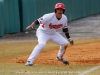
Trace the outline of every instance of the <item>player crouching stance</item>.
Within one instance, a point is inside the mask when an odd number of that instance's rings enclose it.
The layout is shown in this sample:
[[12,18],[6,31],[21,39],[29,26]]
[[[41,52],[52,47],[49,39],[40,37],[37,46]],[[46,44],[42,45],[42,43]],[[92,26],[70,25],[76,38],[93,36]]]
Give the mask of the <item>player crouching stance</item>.
[[33,28],[35,25],[40,24],[36,32],[36,35],[38,39],[38,44],[34,49],[27,60],[26,64],[24,65],[28,66],[32,66],[34,61],[39,53],[45,46],[47,41],[50,41],[55,43],[61,46],[60,47],[58,54],[57,59],[58,60],[67,65],[69,65],[69,62],[63,58],[64,55],[68,45],[68,41],[60,34],[57,32],[56,31],[57,29],[62,28],[62,30],[65,34],[67,38],[70,42],[71,45],[75,44],[74,43],[72,39],[70,38],[68,30],[67,22],[67,18],[64,14],[65,10],[65,5],[62,3],[58,3],[55,5],[55,9],[54,7],[55,12],[43,15],[42,17],[36,20],[30,25],[25,29]]

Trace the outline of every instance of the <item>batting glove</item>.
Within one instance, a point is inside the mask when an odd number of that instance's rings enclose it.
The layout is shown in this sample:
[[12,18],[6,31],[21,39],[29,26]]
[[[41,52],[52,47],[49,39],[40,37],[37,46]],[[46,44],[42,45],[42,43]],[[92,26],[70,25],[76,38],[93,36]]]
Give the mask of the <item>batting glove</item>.
[[72,38],[70,38],[68,39],[71,45],[74,45],[74,40],[73,42]]

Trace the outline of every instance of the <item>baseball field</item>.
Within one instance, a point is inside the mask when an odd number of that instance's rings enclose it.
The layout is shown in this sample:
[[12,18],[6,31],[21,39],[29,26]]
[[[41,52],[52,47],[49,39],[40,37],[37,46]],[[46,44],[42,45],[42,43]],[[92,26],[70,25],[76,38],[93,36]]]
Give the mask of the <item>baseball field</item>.
[[[37,40],[36,36],[33,35],[34,33],[32,32],[31,32],[28,34],[20,34],[22,33],[14,34],[8,34],[3,37],[0,37],[0,75],[99,75],[100,73],[100,21],[100,15],[94,15],[89,17],[70,22],[69,24],[69,28],[70,34],[74,41],[74,45],[72,46],[69,44],[65,54],[64,57],[68,60],[70,64],[69,65],[65,65],[61,63],[62,62],[56,60],[56,57],[59,49],[59,45],[53,43],[49,41],[48,41],[46,46],[45,47],[40,53],[36,59],[34,63],[34,66],[26,66],[24,65],[28,57],[32,51],[33,49],[37,44]],[[35,37],[35,41],[33,41],[34,39]],[[63,35],[62,32],[61,34]],[[32,35],[30,34],[32,33]]]

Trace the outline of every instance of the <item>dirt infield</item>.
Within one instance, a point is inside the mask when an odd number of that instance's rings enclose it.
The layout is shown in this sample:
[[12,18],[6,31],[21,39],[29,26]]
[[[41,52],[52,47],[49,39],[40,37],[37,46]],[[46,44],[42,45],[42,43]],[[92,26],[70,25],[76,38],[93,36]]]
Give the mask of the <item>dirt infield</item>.
[[[73,46],[69,46],[64,57],[68,59],[70,63],[70,65],[100,65],[100,42],[96,43],[90,43],[78,45]],[[41,64],[44,65],[42,64],[57,65],[62,65],[62,63],[61,62],[56,60],[56,55],[57,57],[58,50],[48,50],[50,51],[42,52],[40,53],[34,63],[35,64]],[[28,57],[29,56],[24,56],[22,57],[18,57],[15,59],[13,59],[13,62],[20,63],[25,63]]]

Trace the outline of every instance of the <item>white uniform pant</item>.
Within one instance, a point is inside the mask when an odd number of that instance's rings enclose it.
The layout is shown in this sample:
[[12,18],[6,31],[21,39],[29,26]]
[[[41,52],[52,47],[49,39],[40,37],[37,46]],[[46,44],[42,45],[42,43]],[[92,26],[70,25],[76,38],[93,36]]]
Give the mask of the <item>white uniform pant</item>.
[[50,41],[55,43],[61,46],[60,47],[58,54],[58,57],[61,58],[62,58],[66,50],[65,48],[68,44],[68,42],[62,35],[57,32],[55,34],[51,35],[44,32],[40,30],[39,31],[38,30],[36,34],[38,38],[38,44],[37,45],[33,50],[27,61],[29,61],[33,63],[39,53],[45,46],[47,41]]

